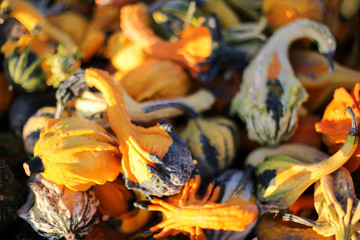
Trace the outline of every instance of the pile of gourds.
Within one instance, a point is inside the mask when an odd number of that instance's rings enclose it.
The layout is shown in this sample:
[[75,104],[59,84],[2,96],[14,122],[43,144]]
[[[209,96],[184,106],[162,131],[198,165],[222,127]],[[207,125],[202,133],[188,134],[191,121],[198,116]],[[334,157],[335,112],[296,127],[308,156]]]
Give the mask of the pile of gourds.
[[0,234],[8,239],[84,239],[88,240],[111,239],[297,239],[322,239],[351,240],[360,238],[359,170],[360,162],[359,129],[360,105],[360,0],[169,0],[118,0],[106,1],[79,0],[71,1],[3,0],[0,5],[0,54],[2,63],[0,77]]

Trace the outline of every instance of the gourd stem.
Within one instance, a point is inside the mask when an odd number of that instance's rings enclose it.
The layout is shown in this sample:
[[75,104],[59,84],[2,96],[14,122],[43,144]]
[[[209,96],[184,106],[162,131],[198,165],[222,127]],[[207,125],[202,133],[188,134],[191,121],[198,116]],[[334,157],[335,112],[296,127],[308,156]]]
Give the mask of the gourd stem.
[[[349,113],[351,118],[351,130],[353,129],[356,131],[357,130],[358,130],[357,122],[355,113],[354,112],[352,108],[348,106],[348,107],[345,108],[345,111]],[[351,133],[351,132],[350,130],[350,135]]]
[[156,102],[142,107],[142,110],[146,113],[161,109],[166,108],[175,108],[179,109],[185,113],[189,118],[196,118],[200,116],[200,113],[185,103],[177,100],[164,100],[162,101],[158,101]]
[[320,227],[322,224],[319,223],[311,220],[309,219],[294,215],[286,213],[282,215],[282,220],[285,221],[289,221],[297,223],[310,227]]
[[325,55],[328,61],[328,70],[330,73],[334,72],[334,60],[333,58],[334,52],[330,51],[330,52],[325,53]]
[[23,164],[23,167],[27,176],[30,176],[35,174],[44,172],[45,170],[44,166],[42,162],[42,160],[39,156],[35,156],[35,157],[28,161]]
[[258,215],[261,215],[267,213],[273,213],[278,214],[280,211],[279,207],[275,205],[267,205],[257,204],[260,214]]

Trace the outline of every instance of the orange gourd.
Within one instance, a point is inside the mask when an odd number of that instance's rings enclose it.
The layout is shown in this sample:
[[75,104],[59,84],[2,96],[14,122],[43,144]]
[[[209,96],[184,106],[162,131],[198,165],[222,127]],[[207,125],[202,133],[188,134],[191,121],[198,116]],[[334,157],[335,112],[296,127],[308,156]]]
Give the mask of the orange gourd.
[[85,77],[86,83],[90,86],[95,87],[102,93],[104,98],[107,103],[107,110],[111,127],[118,139],[120,152],[122,153],[122,159],[121,163],[123,172],[126,182],[126,186],[130,189],[134,189],[142,192],[147,195],[165,196],[178,193],[189,178],[194,166],[193,160],[185,142],[180,136],[176,134],[172,126],[164,121],[153,127],[145,128],[133,124],[126,111],[123,95],[123,89],[121,85],[105,71],[93,68],[90,68],[85,70]]
[[27,175],[32,175],[40,172],[44,178],[59,185],[64,185],[72,190],[79,191],[85,191],[95,184],[105,184],[106,181],[111,181],[115,180],[119,173],[120,163],[120,155],[117,142],[108,132],[99,125],[87,119],[80,117],[69,117],[71,118],[53,119],[48,120],[45,128],[41,132],[39,139],[34,148],[34,158],[29,161],[24,163],[24,168]]
[[153,232],[161,230],[159,233],[154,234],[154,238],[159,238],[171,235],[175,235],[181,233],[185,233],[189,234],[191,239],[206,239],[202,229],[204,228],[208,229],[223,230],[243,231],[254,222],[257,220],[260,211],[257,204],[238,199],[224,203],[215,203],[219,196],[220,188],[210,184],[205,195],[201,198],[196,194],[200,186],[200,176],[196,174],[195,178],[190,179],[184,187],[181,194],[177,196],[171,197],[169,202],[156,198],[151,199],[151,204],[146,206],[139,204],[136,206],[153,211],[160,211],[163,215],[163,221],[149,229]]
[[143,48],[145,52],[152,56],[159,58],[176,61],[188,69],[193,77],[197,77],[199,73],[203,68],[198,65],[198,63],[203,62],[211,55],[212,45],[211,47],[212,39],[209,29],[205,26],[191,27],[186,28],[182,33],[181,37],[178,41],[173,43],[165,40],[156,35],[154,31],[149,27],[150,21],[147,12],[147,8],[146,4],[138,2],[140,3],[126,5],[121,8],[120,17],[120,25],[122,30],[127,37],[129,39]]

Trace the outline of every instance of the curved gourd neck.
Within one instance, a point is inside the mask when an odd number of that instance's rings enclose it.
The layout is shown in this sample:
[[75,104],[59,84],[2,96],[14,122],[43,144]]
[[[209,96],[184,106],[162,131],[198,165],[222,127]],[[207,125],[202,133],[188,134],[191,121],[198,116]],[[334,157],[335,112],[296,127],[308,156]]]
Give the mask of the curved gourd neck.
[[278,55],[280,61],[286,61],[290,65],[288,58],[288,51],[290,44],[296,40],[303,38],[308,38],[316,42],[318,47],[319,52],[323,54],[335,51],[336,45],[335,40],[328,28],[324,25],[306,19],[302,19],[280,29],[276,32],[273,35],[262,49],[257,56],[261,58],[265,57],[269,57],[276,52]]
[[90,70],[85,71],[85,78],[87,83],[91,86],[95,86],[102,94],[107,103],[108,107],[108,112],[110,121],[112,125],[113,130],[118,139],[121,139],[121,141],[125,141],[128,137],[136,135],[134,128],[129,117],[126,113],[125,103],[123,97],[124,88],[117,82],[112,80],[111,76],[107,72],[99,70]]

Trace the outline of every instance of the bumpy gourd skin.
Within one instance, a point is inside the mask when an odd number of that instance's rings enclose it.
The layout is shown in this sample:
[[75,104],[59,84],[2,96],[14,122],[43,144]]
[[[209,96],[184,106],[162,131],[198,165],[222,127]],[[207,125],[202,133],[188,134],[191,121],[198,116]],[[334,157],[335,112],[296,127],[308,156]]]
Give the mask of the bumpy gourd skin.
[[58,184],[63,185],[75,191],[87,191],[92,185],[99,184],[103,184],[107,181],[111,181],[115,180],[119,173],[120,159],[117,141],[113,138],[99,125],[87,119],[80,117],[70,117],[72,118],[54,119],[48,120],[47,125],[40,135],[39,141],[36,144],[34,150],[34,159],[24,164],[24,168],[29,170],[28,175],[34,174],[30,170],[35,160],[40,159],[44,169],[40,171],[43,177]]
[[140,191],[146,195],[154,195],[160,197],[174,194],[180,192],[181,188],[189,179],[194,166],[190,151],[182,138],[176,134],[172,126],[164,121],[160,122],[155,127],[145,128],[134,125],[127,114],[123,96],[123,89],[121,85],[106,72],[95,68],[90,68],[85,71],[85,79],[88,85],[93,86],[102,92],[103,96],[107,103],[109,119],[112,128],[119,141],[119,148],[122,155],[122,166],[127,188],[134,189]]
[[86,191],[73,191],[64,186],[58,185],[42,177],[40,173],[29,178],[29,183],[30,191],[27,202],[18,210],[19,216],[30,224],[33,229],[40,235],[50,240],[63,239],[72,240],[79,239],[83,239],[99,221],[99,217],[97,214],[98,201],[95,196],[93,189],[90,189]]

